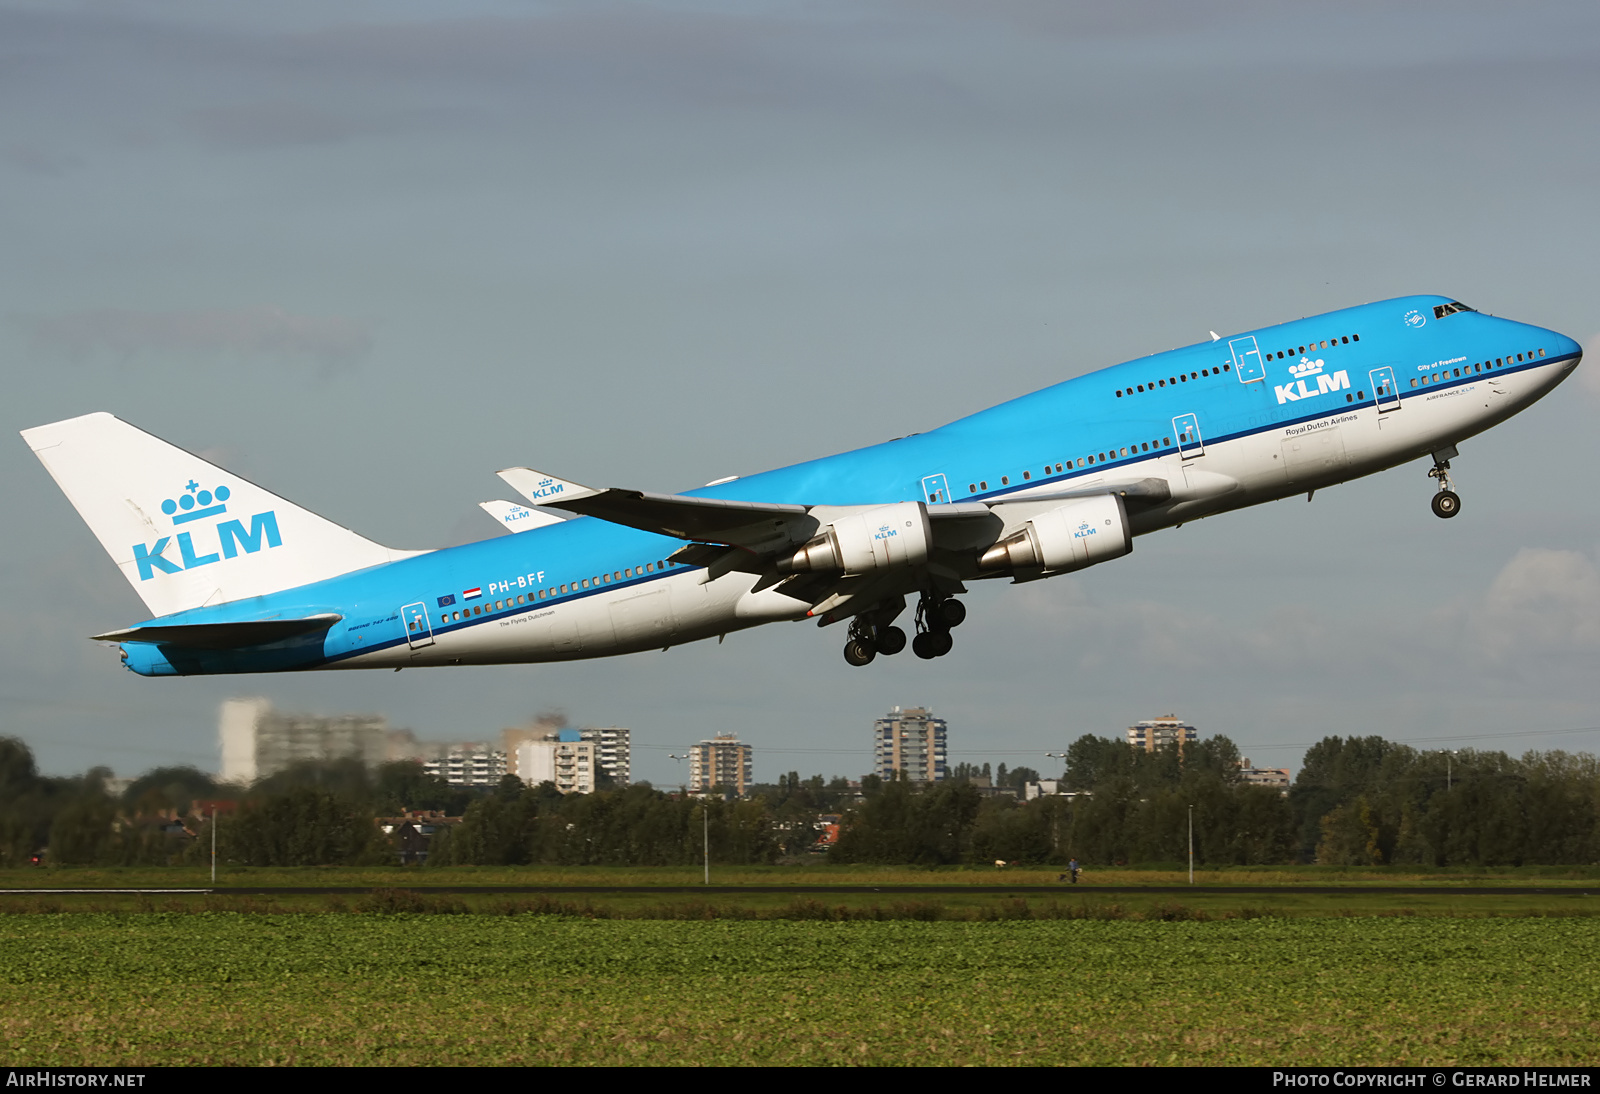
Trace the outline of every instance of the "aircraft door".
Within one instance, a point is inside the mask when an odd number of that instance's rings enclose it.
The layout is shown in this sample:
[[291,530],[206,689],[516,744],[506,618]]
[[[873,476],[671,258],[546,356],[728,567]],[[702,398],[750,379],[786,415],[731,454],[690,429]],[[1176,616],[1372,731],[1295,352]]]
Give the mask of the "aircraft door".
[[949,493],[945,474],[936,474],[927,476],[922,479],[922,491],[927,504],[947,504],[952,500]]
[[407,639],[411,650],[433,645],[434,639],[425,602],[416,602],[402,607],[401,614],[406,630]]
[[1377,407],[1380,413],[1396,410],[1400,407],[1400,394],[1395,379],[1393,368],[1389,366],[1384,366],[1370,371],[1369,377]]
[[1203,441],[1200,433],[1197,414],[1189,413],[1176,417],[1172,420],[1178,446],[1183,459],[1187,459],[1203,455]]
[[1265,375],[1265,367],[1254,336],[1245,336],[1228,341],[1234,369],[1240,382],[1245,383],[1263,379]]

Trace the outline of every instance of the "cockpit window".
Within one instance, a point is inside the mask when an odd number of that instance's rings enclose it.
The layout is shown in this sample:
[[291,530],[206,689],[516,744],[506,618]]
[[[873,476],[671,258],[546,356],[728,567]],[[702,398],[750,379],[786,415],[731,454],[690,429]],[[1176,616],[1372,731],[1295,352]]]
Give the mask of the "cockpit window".
[[1454,314],[1458,312],[1470,312],[1475,310],[1457,301],[1453,301],[1445,305],[1435,306],[1433,310],[1436,319],[1441,319],[1448,315]]

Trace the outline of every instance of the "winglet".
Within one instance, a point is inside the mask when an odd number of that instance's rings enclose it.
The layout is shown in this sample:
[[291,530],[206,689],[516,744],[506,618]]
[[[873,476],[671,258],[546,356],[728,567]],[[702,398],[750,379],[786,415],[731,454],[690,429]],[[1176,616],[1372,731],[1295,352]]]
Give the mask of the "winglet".
[[593,497],[606,492],[586,487],[529,469],[520,467],[502,470],[497,474],[507,483],[534,504],[562,507],[563,503]]
[[479,502],[479,506],[495,520],[515,533],[564,522],[567,518],[503,500]]

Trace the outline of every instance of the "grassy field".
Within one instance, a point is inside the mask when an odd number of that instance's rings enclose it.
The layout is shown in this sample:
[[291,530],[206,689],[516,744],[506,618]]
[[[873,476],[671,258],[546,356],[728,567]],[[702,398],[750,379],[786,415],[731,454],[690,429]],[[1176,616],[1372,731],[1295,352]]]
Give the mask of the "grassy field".
[[[503,885],[577,886],[592,885],[699,885],[703,879],[702,867],[321,867],[259,868],[224,866],[218,870],[217,887],[304,886],[399,887],[417,889],[440,886]],[[1600,867],[1549,866],[1464,868],[1276,866],[1196,869],[1196,885],[1351,886],[1600,886]],[[968,884],[976,886],[1057,884],[1062,867],[933,867],[842,866],[818,864],[748,867],[712,865],[713,885],[939,885]],[[210,873],[207,867],[55,867],[0,869],[0,890],[42,887],[211,887]],[[1082,880],[1083,887],[1188,884],[1187,868],[1180,864],[1086,868]]]
[[20,914],[0,918],[0,1042],[10,1065],[301,1064],[974,1064],[1593,1064],[1600,1009],[1600,929],[1588,918],[1271,918],[1176,922],[1124,920],[945,922],[646,921],[541,916],[148,914]]
[[[408,910],[420,912],[496,914],[542,912],[597,918],[699,919],[718,918],[990,920],[995,919],[1212,919],[1315,916],[1600,916],[1600,869],[1533,868],[1481,871],[1334,870],[1312,867],[1203,872],[1191,888],[1180,870],[1147,868],[1095,871],[1076,886],[1059,882],[1060,871],[1047,869],[831,867],[719,868],[713,875],[714,890],[700,892],[700,871],[684,868],[454,868],[430,870],[394,868],[229,869],[214,891],[189,895],[110,893],[110,889],[210,889],[208,875],[189,870],[86,868],[0,871],[0,913],[109,912],[202,912],[327,913]],[[1540,887],[1546,893],[1467,893],[1465,888]],[[492,886],[546,887],[543,894],[493,894]],[[581,892],[579,886],[637,886],[638,893]],[[1273,892],[1228,893],[1227,886],[1277,886]],[[293,893],[294,888],[348,889],[346,893]],[[22,893],[19,889],[85,890],[81,893]],[[828,886],[836,891],[805,893],[806,886]]]

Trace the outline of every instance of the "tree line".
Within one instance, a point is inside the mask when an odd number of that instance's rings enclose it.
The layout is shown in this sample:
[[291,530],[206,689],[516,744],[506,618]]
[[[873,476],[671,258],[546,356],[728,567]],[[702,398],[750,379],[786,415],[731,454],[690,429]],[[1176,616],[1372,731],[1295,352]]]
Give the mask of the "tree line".
[[739,799],[721,793],[702,798],[658,790],[645,783],[575,796],[508,776],[493,788],[456,788],[409,761],[368,768],[353,760],[301,764],[244,788],[221,785],[192,768],[157,768],[113,796],[103,768],[70,778],[41,777],[25,744],[0,737],[0,865],[23,865],[39,855],[59,864],[150,865],[207,862],[213,827],[221,861],[262,866],[396,862],[396,846],[373,820],[429,809],[461,819],[439,827],[428,853],[431,864],[697,865],[708,846],[713,863],[752,864],[792,861],[818,852],[819,814],[840,816],[839,838],[824,852],[833,862],[938,865],[991,862],[1116,864],[1184,861],[1192,838],[1197,863],[1210,866],[1284,864],[1473,866],[1591,864],[1600,858],[1600,761],[1588,753],[1425,752],[1377,737],[1328,737],[1311,747],[1288,793],[1243,781],[1237,747],[1224,736],[1148,752],[1113,738],[1085,735],[1068,747],[1062,782],[1069,793],[1023,801],[993,790],[1038,779],[1033,769],[961,765],[947,781],[930,785],[867,776],[858,782],[789,773]]

